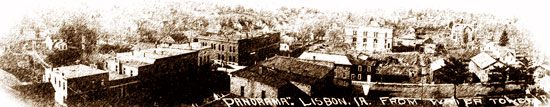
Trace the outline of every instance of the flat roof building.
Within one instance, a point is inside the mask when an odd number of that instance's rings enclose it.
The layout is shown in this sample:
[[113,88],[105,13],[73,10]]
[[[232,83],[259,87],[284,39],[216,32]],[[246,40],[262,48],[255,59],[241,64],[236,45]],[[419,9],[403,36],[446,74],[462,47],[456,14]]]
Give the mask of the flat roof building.
[[95,91],[103,89],[106,84],[109,80],[109,76],[108,71],[101,70],[84,65],[70,65],[72,66],[67,66],[54,68],[50,68],[45,70],[45,79],[50,81],[55,91],[55,98],[54,98],[56,102],[62,105],[67,105],[66,103],[67,99],[72,99],[80,97],[79,94],[83,94],[91,91]]
[[198,36],[196,38],[201,45],[202,46],[211,46],[211,52],[209,56],[215,63],[223,65],[226,64],[233,65],[246,66],[254,64],[256,61],[260,61],[275,55],[279,50],[280,33],[257,33],[259,34],[252,33],[240,34],[225,35],[213,34]]

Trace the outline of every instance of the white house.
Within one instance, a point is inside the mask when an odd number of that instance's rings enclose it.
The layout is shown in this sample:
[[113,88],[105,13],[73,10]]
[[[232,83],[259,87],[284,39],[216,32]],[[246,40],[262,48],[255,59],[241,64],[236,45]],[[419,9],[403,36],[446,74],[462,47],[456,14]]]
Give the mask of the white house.
[[53,45],[53,48],[57,50],[67,50],[68,49],[67,44],[67,43],[62,40],[64,39],[59,39],[61,40],[56,40]]

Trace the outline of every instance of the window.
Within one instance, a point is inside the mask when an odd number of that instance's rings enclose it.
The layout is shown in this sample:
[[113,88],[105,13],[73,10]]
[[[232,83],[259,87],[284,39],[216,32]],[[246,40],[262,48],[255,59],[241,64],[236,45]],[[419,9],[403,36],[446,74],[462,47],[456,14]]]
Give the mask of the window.
[[369,73],[371,72],[371,68],[372,67],[368,66],[367,65],[366,72],[370,72]]
[[265,91],[263,89],[261,93],[261,98],[265,98]]
[[[389,48],[388,45],[389,44],[387,44],[383,47],[388,48]],[[384,43],[389,43],[388,42],[387,39],[385,39]]]
[[357,39],[356,37],[353,37],[352,42],[354,45],[356,43]]
[[232,46],[229,46],[229,52],[232,52]]
[[366,31],[362,33],[364,34],[362,35],[367,36],[368,32]]
[[104,79],[101,80],[101,85],[104,86],[105,84],[104,83]]
[[374,37],[377,38],[378,36],[378,32],[374,32]]
[[378,43],[376,37],[374,40],[374,48],[376,48]]
[[63,85],[63,89],[66,90],[66,87],[64,82]]
[[222,51],[226,50],[224,49],[224,45],[221,46],[221,51]]
[[367,42],[367,38],[363,38],[363,42]]
[[355,79],[355,74],[351,74],[351,79]]
[[362,66],[360,64],[358,67],[358,71],[361,72],[362,70]]
[[362,78],[361,74],[358,74],[357,77],[358,80],[362,80]]
[[353,35],[357,35],[357,31],[355,29],[353,32]]
[[388,36],[386,32],[385,34],[385,38],[388,38]]
[[240,95],[244,97],[244,86],[241,86],[241,91]]

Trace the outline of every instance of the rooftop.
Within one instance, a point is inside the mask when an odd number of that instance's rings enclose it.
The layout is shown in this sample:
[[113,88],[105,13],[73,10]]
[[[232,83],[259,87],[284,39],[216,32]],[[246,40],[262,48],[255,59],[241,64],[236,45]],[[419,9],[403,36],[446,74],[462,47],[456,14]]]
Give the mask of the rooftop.
[[298,59],[313,60],[318,60],[332,62],[336,64],[345,65],[352,65],[347,56],[343,55],[325,54],[321,53],[305,52],[297,58],[300,58]]
[[261,65],[267,67],[271,67],[278,70],[282,71],[286,71],[303,76],[311,77],[320,79],[322,78],[332,70],[332,67],[331,67],[324,65],[302,61],[295,58],[279,56],[275,56],[275,57],[270,58],[262,63]]
[[106,71],[94,68],[89,67],[85,65],[73,65],[69,66],[65,66],[56,68],[54,68],[54,71],[58,72],[63,74],[65,78],[69,79],[72,78],[77,78],[82,77],[99,74],[106,73],[108,73],[108,71]]
[[263,75],[256,72],[254,72],[259,70],[259,66],[255,65],[255,66],[248,67],[244,69],[233,72],[231,74],[234,76],[245,78],[255,81],[265,84],[275,87],[280,87],[288,83],[287,82],[285,79],[279,78],[273,76],[267,75]]
[[175,49],[165,48],[150,48],[152,49],[140,50],[134,51],[122,53],[118,53],[117,57],[118,56],[132,56],[142,58],[154,59],[158,59],[173,56],[180,55],[190,53],[196,51],[190,50]]
[[249,39],[259,37],[270,35],[277,34],[279,33],[264,33],[266,34],[251,32],[249,33],[240,33],[228,35],[216,34],[211,34],[198,36],[195,38],[202,39],[220,40],[234,41],[246,39]]
[[471,58],[472,61],[478,66],[483,69],[487,67],[496,62],[497,61],[490,56],[484,52],[482,52],[477,55]]
[[411,65],[388,65],[386,66],[380,66],[376,72],[376,74],[387,75],[404,76],[409,76],[409,73],[414,72],[419,72],[420,70],[417,66]]
[[151,65],[151,63],[144,62],[140,61],[130,60],[126,60],[120,63],[123,63],[123,65],[128,66],[135,67],[139,67],[149,65]]

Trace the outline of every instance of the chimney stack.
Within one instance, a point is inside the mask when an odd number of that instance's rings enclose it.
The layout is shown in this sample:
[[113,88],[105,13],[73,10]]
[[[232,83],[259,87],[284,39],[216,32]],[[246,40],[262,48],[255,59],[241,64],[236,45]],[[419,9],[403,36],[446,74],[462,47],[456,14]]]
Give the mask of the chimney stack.
[[313,56],[313,61],[316,61],[316,56]]
[[260,65],[258,72],[260,74],[262,74],[263,70],[263,69]]

